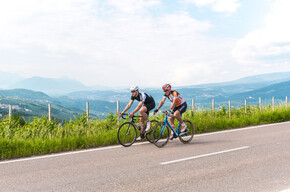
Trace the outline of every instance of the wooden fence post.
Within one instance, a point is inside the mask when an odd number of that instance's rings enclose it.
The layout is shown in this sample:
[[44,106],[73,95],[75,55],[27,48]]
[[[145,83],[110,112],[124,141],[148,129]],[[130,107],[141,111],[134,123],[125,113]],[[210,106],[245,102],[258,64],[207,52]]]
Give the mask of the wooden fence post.
[[50,122],[51,120],[51,104],[48,104],[48,116]]
[[212,99],[212,112],[214,112],[215,108],[215,101],[216,100]]
[[259,104],[260,112],[262,109],[261,97],[259,97]]
[[86,102],[86,111],[87,121],[88,126],[89,124],[89,102]]
[[247,113],[247,100],[245,98],[245,113]]
[[229,101],[229,118],[231,118],[231,101]]
[[275,107],[275,99],[273,95],[272,100],[272,108],[274,111]]
[[195,109],[194,107],[195,101],[193,97],[192,102],[192,113],[194,113]]
[[12,115],[12,105],[9,105],[9,121],[11,121]]
[[119,115],[120,111],[120,107],[119,100],[117,100],[117,122],[118,124],[120,119]]

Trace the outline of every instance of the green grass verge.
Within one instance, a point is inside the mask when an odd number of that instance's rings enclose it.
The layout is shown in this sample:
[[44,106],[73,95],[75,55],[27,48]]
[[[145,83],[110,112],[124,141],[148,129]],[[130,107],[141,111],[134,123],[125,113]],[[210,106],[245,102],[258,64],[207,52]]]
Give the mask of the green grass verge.
[[[74,121],[70,121],[60,124],[55,121],[49,121],[44,117],[36,118],[31,122],[24,122],[20,116],[15,115],[10,121],[7,117],[0,121],[0,160],[54,153],[77,150],[95,147],[118,144],[117,133],[118,129],[117,116],[111,113],[106,119],[100,120],[90,120],[89,126],[87,125],[85,116],[77,117]],[[229,113],[224,107],[214,113],[206,110],[193,113],[188,110],[183,116],[184,119],[188,119],[192,121],[195,127],[195,133],[203,133],[216,131],[270,123],[282,122],[290,120],[290,107],[286,107],[281,105],[273,109],[269,106],[264,107],[261,112],[258,107],[252,106],[248,106],[246,114],[243,108],[231,110],[231,117],[229,117]],[[164,115],[160,115],[152,118],[159,121],[163,121]],[[123,119],[119,125],[125,121]]]

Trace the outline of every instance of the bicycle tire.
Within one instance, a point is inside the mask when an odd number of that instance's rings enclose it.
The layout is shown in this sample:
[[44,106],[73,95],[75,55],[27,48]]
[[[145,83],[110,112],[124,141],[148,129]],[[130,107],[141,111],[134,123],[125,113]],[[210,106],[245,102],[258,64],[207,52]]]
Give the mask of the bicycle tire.
[[137,132],[135,125],[131,122],[125,122],[119,127],[118,132],[118,136],[117,134],[118,140],[119,142],[122,146],[127,147],[131,146],[136,140]]
[[189,120],[183,120],[187,127],[186,130],[186,132],[184,133],[179,134],[179,138],[181,142],[185,144],[190,142],[193,138],[194,134],[194,127],[193,123]]
[[157,120],[151,120],[151,127],[147,132],[145,138],[146,136],[147,141],[150,141],[148,142],[153,143],[153,134],[152,136],[153,129],[156,125],[158,122]]
[[155,125],[155,126],[152,133],[153,139],[153,141],[154,145],[160,148],[164,147],[168,142],[169,141],[170,129],[164,122],[160,122]]

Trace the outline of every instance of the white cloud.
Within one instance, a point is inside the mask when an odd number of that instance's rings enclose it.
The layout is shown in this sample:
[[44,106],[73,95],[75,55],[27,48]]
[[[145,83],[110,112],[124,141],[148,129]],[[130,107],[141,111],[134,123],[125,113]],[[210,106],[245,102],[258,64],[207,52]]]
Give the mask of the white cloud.
[[146,0],[148,1],[140,0],[121,0],[123,1],[117,0],[108,0],[108,4],[113,6],[117,8],[117,10],[122,12],[129,13],[135,13],[142,12],[148,8],[155,7],[153,6],[159,5],[161,4],[159,0]]
[[[88,85],[100,84],[112,86],[138,84],[142,86],[159,86],[167,82],[177,85],[186,85],[219,81],[237,78],[237,73],[230,73],[234,69],[240,72],[239,67],[230,53],[236,44],[236,40],[227,38],[221,39],[211,38],[205,35],[214,26],[208,21],[200,21],[191,17],[185,10],[177,12],[152,14],[151,9],[162,10],[161,1],[151,0],[98,1],[94,0],[29,0],[23,1],[11,0],[0,4],[0,66],[1,70],[19,73],[26,77],[36,76],[53,77],[59,77],[66,76],[83,82]],[[216,11],[222,11],[227,13],[235,11],[239,5],[239,1],[229,1],[224,4],[222,0],[206,0],[204,1],[195,1],[202,6],[209,6]],[[239,45],[248,47],[248,44],[241,41]],[[244,52],[238,51],[237,57],[243,56]],[[276,49],[272,52],[280,52],[280,49]]]
[[289,10],[290,6],[290,1],[286,0],[277,0],[272,3],[271,11],[265,20],[265,27],[261,29],[253,31],[249,33],[242,39],[238,42],[236,47],[233,51],[233,56],[237,58],[241,62],[245,64],[250,63],[258,62],[262,65],[271,62],[274,64],[281,63],[285,63],[289,64],[290,54],[290,27],[288,23],[289,21],[290,14]]
[[241,6],[241,2],[240,4],[239,0],[184,0],[188,3],[192,3],[199,7],[209,7],[212,11],[217,12],[223,12],[228,14],[233,13],[237,10],[237,8]]
[[[208,60],[211,50],[217,46],[201,34],[212,26],[207,22],[202,22],[190,17],[185,11],[173,14],[164,14],[156,18],[146,14],[141,16],[137,10],[141,9],[145,12],[153,6],[158,5],[158,1],[133,1],[123,1],[128,9],[124,11],[125,8],[116,1],[109,1],[105,6],[90,0],[84,1],[77,0],[71,1],[61,1],[57,0],[41,1],[28,0],[16,7],[17,2],[14,0],[2,6],[2,10],[11,10],[1,14],[7,18],[10,22],[1,22],[0,41],[0,49],[4,50],[10,54],[0,56],[1,69],[17,72],[27,77],[36,75],[50,77],[56,77],[67,76],[78,79],[87,84],[127,84],[131,81],[135,81],[140,84],[155,85],[157,81],[171,80],[177,84],[181,84],[185,81],[191,82],[195,76],[207,73],[209,67],[204,64],[204,59]],[[114,13],[111,15],[111,8],[107,6],[114,3]],[[206,47],[211,44],[211,48]],[[11,14],[15,12],[17,15]]]

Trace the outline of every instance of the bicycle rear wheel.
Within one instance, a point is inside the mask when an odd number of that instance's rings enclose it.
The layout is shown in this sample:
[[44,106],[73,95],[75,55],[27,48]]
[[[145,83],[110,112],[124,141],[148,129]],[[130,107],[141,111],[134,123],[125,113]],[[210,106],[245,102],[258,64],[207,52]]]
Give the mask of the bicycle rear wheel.
[[181,142],[185,144],[190,142],[193,138],[194,134],[194,127],[192,122],[188,120],[183,120],[187,127],[185,132],[179,134],[179,138]]
[[153,141],[154,145],[160,148],[165,146],[168,143],[169,139],[170,131],[169,133],[169,128],[164,122],[160,122],[156,124],[153,130],[152,137],[153,135]]
[[153,134],[152,136],[153,129],[156,125],[158,122],[157,120],[153,120],[149,121],[151,122],[151,128],[147,131],[146,135],[146,139],[151,143],[153,143]]
[[125,147],[129,147],[130,146],[135,142],[137,134],[137,132],[136,128],[134,124],[130,122],[125,122],[119,127],[118,134],[118,139],[119,143]]

